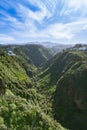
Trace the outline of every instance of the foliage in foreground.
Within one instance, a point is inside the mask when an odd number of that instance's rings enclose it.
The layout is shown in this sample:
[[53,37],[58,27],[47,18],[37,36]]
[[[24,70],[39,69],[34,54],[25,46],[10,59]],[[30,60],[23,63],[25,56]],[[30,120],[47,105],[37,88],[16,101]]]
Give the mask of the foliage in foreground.
[[43,112],[38,105],[37,103],[37,105],[33,102],[30,100],[27,101],[25,98],[21,98],[20,96],[15,96],[10,90],[6,90],[6,94],[5,95],[0,97],[0,129],[5,130],[9,129],[10,130],[20,130],[18,129],[25,130],[54,130],[52,129],[57,130],[63,130],[63,129],[60,124],[59,124],[50,117]]

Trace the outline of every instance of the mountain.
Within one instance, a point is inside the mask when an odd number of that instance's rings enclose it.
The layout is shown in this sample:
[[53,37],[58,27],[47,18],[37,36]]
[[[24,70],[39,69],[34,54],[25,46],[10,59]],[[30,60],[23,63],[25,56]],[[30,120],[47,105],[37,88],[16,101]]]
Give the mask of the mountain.
[[59,45],[55,45],[49,48],[56,54],[65,50],[72,47],[74,46],[72,44],[68,44],[67,46],[67,44],[63,45],[64,44],[57,44]]
[[[71,130],[82,130],[82,129],[86,130],[87,128],[87,123],[86,125],[87,119],[87,85],[87,50],[84,54],[84,52],[76,51],[78,52],[73,52],[72,54],[69,54],[68,58],[65,54],[65,56],[67,59],[68,64],[67,68],[64,69],[64,73],[59,79],[57,83],[57,85],[54,98],[54,103],[53,105],[55,114],[55,118],[64,126],[70,129]],[[69,60],[70,56],[71,55],[71,60],[70,58]]]
[[[82,129],[86,130],[87,128],[87,123],[86,125],[87,119],[87,78],[87,48],[83,49],[79,49],[79,47],[71,48],[64,51],[55,55],[52,59],[47,62],[43,68],[43,70],[39,76],[39,89],[44,90],[42,93],[51,98],[49,100],[52,103],[51,106],[53,108],[54,118],[59,122],[65,127],[71,130],[82,130]],[[51,97],[50,96],[51,93]]]
[[[63,48],[67,46],[68,47],[72,47],[74,45],[70,44],[66,44],[55,42],[48,42],[50,41],[41,42],[35,41],[37,42],[28,42],[24,44],[30,45],[41,45],[46,47],[47,48],[51,48],[56,46],[60,47],[64,47]],[[21,44],[23,45],[24,43]]]
[[0,129],[3,130],[8,130],[6,129],[15,130],[29,130],[33,129],[38,130],[54,130],[52,129],[59,130],[65,130],[65,128],[64,128],[56,121],[54,119],[51,115],[47,114],[45,110],[46,108],[45,104],[43,104],[44,100],[44,96],[37,92],[35,79],[36,77],[35,76],[38,72],[38,70],[30,58],[25,51],[25,47],[23,52],[22,50],[24,49],[18,46],[6,46],[0,48]]
[[[7,46],[0,46],[0,106],[1,104],[0,111],[0,129],[23,130],[29,129],[42,130],[63,130],[67,129],[72,130],[86,130],[87,128],[87,72],[87,45],[77,45],[73,47],[67,49],[60,52],[55,55],[51,50],[44,47],[40,45],[9,45]],[[45,54],[45,59],[44,57]]]
[[26,59],[31,61],[28,61],[33,63],[31,64],[33,64],[37,67],[41,66],[41,65],[51,58],[54,54],[51,50],[52,49],[47,49],[47,48],[41,45],[29,44],[31,45],[26,44],[28,45],[11,45],[1,46],[1,50],[2,49],[8,53],[10,52],[11,54],[13,51],[13,54],[20,55],[22,57],[28,58]]
[[[0,52],[0,76],[3,80],[4,78],[5,83],[9,89],[15,93],[13,94],[19,94],[20,92],[20,94],[23,92],[21,91],[31,87],[32,86],[32,82],[31,78],[32,76],[35,72],[36,68],[31,64],[30,64],[24,59],[22,58],[21,60],[19,56],[14,56],[8,55],[6,52],[2,51],[4,52]],[[28,69],[25,69],[26,68]]]

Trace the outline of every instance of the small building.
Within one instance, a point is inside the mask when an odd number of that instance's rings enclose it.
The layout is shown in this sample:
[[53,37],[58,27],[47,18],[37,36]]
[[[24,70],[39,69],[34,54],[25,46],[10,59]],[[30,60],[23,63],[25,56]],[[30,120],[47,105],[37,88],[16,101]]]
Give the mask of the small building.
[[14,54],[10,49],[8,52],[8,55],[13,56],[17,55],[15,54]]

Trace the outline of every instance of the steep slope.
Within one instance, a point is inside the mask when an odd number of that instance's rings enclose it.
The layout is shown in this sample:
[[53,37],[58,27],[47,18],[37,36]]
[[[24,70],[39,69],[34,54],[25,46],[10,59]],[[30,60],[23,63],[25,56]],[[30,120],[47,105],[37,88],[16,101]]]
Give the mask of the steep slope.
[[[0,52],[0,78],[1,76],[3,80],[4,78],[5,83],[9,89],[13,91],[15,93],[20,93],[21,95],[20,91],[23,92],[21,91],[30,87],[32,87],[32,82],[31,78],[27,75],[26,71],[30,69],[31,71],[29,75],[31,75],[31,72],[34,73],[35,69],[32,64],[28,65],[27,64],[27,68],[26,70],[24,69],[26,65],[26,63],[24,59],[22,57],[22,61],[18,59],[21,59],[17,56],[10,56],[8,55],[4,52]],[[24,67],[23,62],[25,62],[25,66]],[[28,72],[29,74],[29,71]]]
[[[87,128],[87,123],[86,125],[87,119],[87,49],[83,50],[83,48],[71,48],[59,53],[52,58],[51,56],[50,59],[46,64],[43,64],[44,65],[42,69],[41,68],[37,69],[36,66],[41,66],[42,62],[45,63],[45,61],[40,59],[40,63],[37,65],[33,61],[35,60],[32,58],[37,58],[36,60],[41,57],[38,56],[43,52],[41,50],[41,53],[37,53],[40,46],[31,45],[21,46],[17,45],[15,46],[9,46],[1,47],[0,56],[0,102],[1,106],[0,111],[0,124],[1,129],[8,129],[17,130],[21,129],[24,130],[28,129],[45,130],[61,130],[65,129],[59,124],[61,124],[66,128],[70,129],[71,130],[82,130],[82,129],[86,130]],[[37,55],[38,57],[31,57],[31,54],[32,56],[35,51],[34,56]],[[30,50],[28,49],[31,48]],[[44,53],[45,55],[45,50]]]
[[51,116],[44,112],[44,110],[45,106],[41,107],[41,102],[43,102],[44,96],[39,93],[36,92],[38,91],[34,88],[36,87],[34,82],[33,81],[33,76],[35,75],[36,71],[36,67],[31,63],[29,59],[27,61],[27,57],[25,55],[25,57],[21,55],[15,54],[17,55],[10,55],[3,51],[0,51],[0,129],[3,130],[8,130],[6,129],[13,130],[33,130],[31,129],[40,130],[54,130],[52,129],[59,130],[65,130],[61,125],[54,120]]
[[[71,68],[71,70],[70,70],[62,77],[61,78],[58,82],[56,91],[55,96],[55,98],[53,106],[54,106],[55,118],[64,126],[68,128],[70,128],[70,130],[82,130],[82,129],[86,130],[87,128],[87,97],[87,66],[83,65],[82,65],[78,67],[78,69]],[[70,71],[72,72],[69,72]]]
[[71,66],[67,71],[58,81],[56,90],[55,94],[55,98],[53,106],[54,106],[55,118],[62,123],[65,127],[70,128],[70,130],[82,130],[82,129],[86,130],[87,128],[87,123],[86,125],[87,119],[87,62],[87,58],[85,58],[81,60],[83,61],[78,61]]
[[66,45],[62,44],[59,44],[55,45],[49,48],[53,50],[52,51],[56,54],[65,50],[68,48],[72,47],[74,45],[68,45],[70,44]]
[[[43,94],[45,94],[48,99],[49,97],[48,104],[49,107],[49,101],[50,102],[54,105],[52,106],[50,105],[53,109],[54,117],[64,126],[70,129],[71,130],[82,130],[82,129],[86,130],[87,128],[87,123],[86,125],[87,119],[87,51],[72,50],[70,49],[58,54],[47,63],[43,71],[39,76],[39,85],[38,87],[42,93]],[[42,90],[44,91],[41,91]]]
[[[77,62],[81,61],[82,59],[79,55],[72,51],[73,52],[69,51],[65,51],[65,52],[58,53],[58,54],[46,63],[43,69],[42,73],[40,73],[39,78],[40,78],[39,82],[44,85],[44,84],[48,86],[51,86],[56,85],[56,84],[58,80],[63,74],[67,72],[67,71],[71,66]],[[81,55],[83,55],[82,53]]]
[[28,54],[30,58],[35,66],[37,66],[37,67],[44,63],[52,57],[53,55],[51,51],[51,50],[48,49],[40,45],[28,45],[25,47],[29,49],[25,50],[27,54],[27,56]]
[[4,49],[8,54],[9,52],[14,54],[19,55],[22,57],[26,58],[27,62],[28,60],[30,64],[31,61],[36,67],[42,66],[41,65],[51,58],[53,55],[53,54],[50,49],[48,49],[41,45],[33,45],[29,44],[31,45],[13,45],[1,46],[1,49]]

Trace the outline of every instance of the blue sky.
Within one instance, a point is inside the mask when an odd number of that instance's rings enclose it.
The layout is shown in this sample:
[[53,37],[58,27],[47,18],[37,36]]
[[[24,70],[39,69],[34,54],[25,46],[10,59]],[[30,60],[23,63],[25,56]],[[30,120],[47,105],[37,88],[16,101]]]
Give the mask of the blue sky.
[[69,44],[82,42],[83,43],[87,43],[87,0],[0,0],[0,43],[22,43],[38,41],[48,41],[52,42]]

